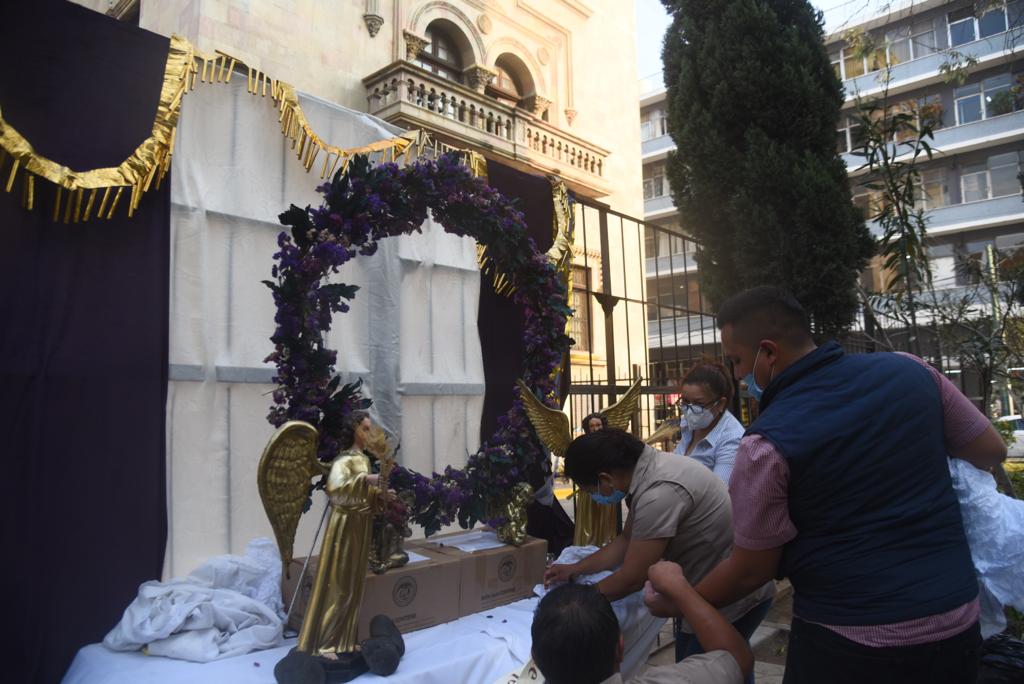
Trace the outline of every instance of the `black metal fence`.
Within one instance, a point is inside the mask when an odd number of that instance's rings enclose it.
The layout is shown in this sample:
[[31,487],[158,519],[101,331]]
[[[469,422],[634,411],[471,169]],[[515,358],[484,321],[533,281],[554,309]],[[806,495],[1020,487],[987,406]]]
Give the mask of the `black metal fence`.
[[721,348],[715,319],[701,293],[696,261],[697,243],[676,229],[637,219],[583,199],[576,206],[577,246],[582,248],[574,269],[572,304],[576,311],[570,333],[576,341],[571,357],[571,386],[568,406],[575,431],[581,434],[583,417],[614,404],[638,377],[644,379],[639,414],[633,422],[636,435],[647,437],[667,418],[678,416],[674,406],[682,378],[691,367],[705,357],[721,359]]

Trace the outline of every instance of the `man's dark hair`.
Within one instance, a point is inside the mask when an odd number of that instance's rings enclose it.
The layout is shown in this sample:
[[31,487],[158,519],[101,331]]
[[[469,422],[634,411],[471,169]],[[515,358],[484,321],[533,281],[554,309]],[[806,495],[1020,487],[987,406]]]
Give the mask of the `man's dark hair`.
[[812,339],[807,315],[800,303],[786,290],[772,286],[760,286],[743,291],[725,301],[718,310],[717,324],[720,329],[727,325],[731,325],[737,340],[744,343],[755,344],[763,338],[795,344],[802,344]]
[[604,595],[591,585],[567,584],[553,589],[541,599],[535,612],[531,629],[533,658],[548,684],[598,684],[614,674],[616,655],[620,633],[619,624],[610,603]]
[[590,432],[589,425],[591,420],[595,418],[599,419],[602,425],[602,429],[608,429],[607,420],[604,414],[600,412],[596,412],[588,415],[582,420],[582,428],[585,434]]
[[625,431],[613,429],[605,429],[577,437],[566,450],[564,469],[566,476],[578,484],[589,486],[598,484],[598,472],[610,473],[614,470],[633,470],[643,451],[645,444]]

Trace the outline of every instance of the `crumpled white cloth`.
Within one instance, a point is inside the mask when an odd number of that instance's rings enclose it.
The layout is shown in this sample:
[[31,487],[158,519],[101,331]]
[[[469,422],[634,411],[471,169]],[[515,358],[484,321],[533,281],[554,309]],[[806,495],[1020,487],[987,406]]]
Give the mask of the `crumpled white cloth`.
[[134,651],[145,647],[150,655],[157,655],[197,662],[205,662],[278,646],[281,642],[284,613],[280,595],[281,561],[275,544],[270,539],[260,538],[249,543],[245,556],[224,555],[212,558],[186,577],[173,579],[168,582],[150,581],[141,585],[137,596],[127,608],[121,620],[104,638],[103,645],[115,651]]
[[1024,502],[999,493],[992,475],[959,458],[949,458],[949,464],[954,490],[957,494],[966,535],[979,583],[981,603],[981,630],[984,638],[1002,631],[1006,626],[1002,605],[1009,605],[1024,611]]
[[[640,620],[649,614],[643,600],[643,591],[638,591],[611,603],[621,628],[625,631]],[[598,546],[570,546],[565,548],[556,561],[557,564],[574,564],[598,551]],[[602,571],[597,573],[576,576],[573,581],[580,584],[595,584],[614,573],[611,571]],[[534,587],[534,594],[542,598],[548,591],[541,583]]]

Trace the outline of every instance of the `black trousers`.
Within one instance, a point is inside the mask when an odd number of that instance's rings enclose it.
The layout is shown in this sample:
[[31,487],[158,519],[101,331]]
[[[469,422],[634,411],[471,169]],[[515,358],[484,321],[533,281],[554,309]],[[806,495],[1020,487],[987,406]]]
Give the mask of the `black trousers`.
[[824,627],[803,621],[793,617],[783,684],[909,684],[918,682],[930,684],[973,684],[976,678],[982,640],[978,623],[961,633],[941,641],[913,646],[876,648],[865,646],[849,640]]

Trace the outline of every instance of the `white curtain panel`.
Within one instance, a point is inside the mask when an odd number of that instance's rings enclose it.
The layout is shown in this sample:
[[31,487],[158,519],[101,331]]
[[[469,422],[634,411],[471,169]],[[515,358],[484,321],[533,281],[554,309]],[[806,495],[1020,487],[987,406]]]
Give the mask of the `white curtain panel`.
[[[276,216],[291,205],[319,205],[317,169],[306,173],[278,127],[278,111],[267,98],[247,94],[242,77],[229,84],[200,85],[185,97],[173,160],[171,226],[170,381],[167,405],[168,540],[163,578],[185,575],[212,555],[243,552],[251,538],[273,535],[256,488],[256,470],[260,454],[273,430],[265,418],[270,404],[272,366],[262,361],[270,352],[275,310],[269,290],[259,281],[269,279],[280,226]],[[372,416],[401,438],[400,462],[424,473],[465,462],[466,454],[477,449],[484,388],[482,360],[476,324],[479,281],[474,240],[449,235],[428,219],[420,235],[385,240],[376,255],[351,260],[334,279],[361,286],[349,313],[337,315],[326,340],[338,351],[338,371],[346,382],[363,377],[365,393],[374,400]],[[356,147],[398,134],[401,130],[365,114],[302,95],[299,100],[312,126],[323,139],[339,147]],[[303,517],[295,545],[295,556],[307,555],[324,506],[323,494],[317,493],[314,508]]]

